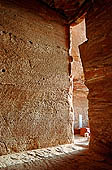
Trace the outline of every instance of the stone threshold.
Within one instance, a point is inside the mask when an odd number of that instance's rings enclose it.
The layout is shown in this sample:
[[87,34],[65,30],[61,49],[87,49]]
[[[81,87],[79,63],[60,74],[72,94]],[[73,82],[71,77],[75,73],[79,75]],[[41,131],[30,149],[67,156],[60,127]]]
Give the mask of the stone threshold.
[[[0,169],[5,170],[5,169],[10,170],[23,170],[28,169],[26,170],[35,169],[39,169],[37,170],[44,169],[50,169],[57,166],[56,164],[57,164],[55,160],[57,160],[58,159],[60,163],[60,159],[62,159],[73,154],[77,154],[81,152],[82,150],[86,150],[88,148],[86,147],[74,144],[67,144],[65,145],[60,145],[55,147],[39,149],[30,151],[27,151],[19,153],[12,154],[0,156]],[[53,159],[53,163],[52,161]]]

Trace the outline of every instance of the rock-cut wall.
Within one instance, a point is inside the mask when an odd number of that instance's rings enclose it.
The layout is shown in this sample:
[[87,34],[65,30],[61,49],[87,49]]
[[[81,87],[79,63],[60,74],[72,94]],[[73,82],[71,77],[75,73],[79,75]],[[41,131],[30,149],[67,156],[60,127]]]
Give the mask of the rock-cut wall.
[[30,1],[0,0],[0,155],[15,152],[19,152],[24,150],[28,150],[56,145],[60,144],[69,143],[72,141],[72,135],[69,117],[68,91],[69,87],[68,58],[68,32],[65,28],[65,21],[55,12],[35,0]]
[[86,84],[89,89],[89,93],[88,97],[89,101],[89,120],[91,132],[90,149],[90,150],[104,155],[112,153],[112,1],[110,0],[105,0],[101,1],[99,0],[95,0],[93,6],[88,13],[87,18],[86,16],[87,34],[88,42],[84,43],[81,47],[81,55],[83,63],[86,81]]

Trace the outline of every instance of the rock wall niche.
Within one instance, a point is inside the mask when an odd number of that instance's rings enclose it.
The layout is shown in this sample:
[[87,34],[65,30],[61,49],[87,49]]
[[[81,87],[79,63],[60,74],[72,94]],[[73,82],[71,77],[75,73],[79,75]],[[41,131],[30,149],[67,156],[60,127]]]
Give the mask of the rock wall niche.
[[71,131],[69,116],[69,109],[68,98],[69,84],[68,61],[68,33],[67,26],[65,30],[65,20],[61,18],[58,14],[37,1],[33,0],[32,1],[0,0],[0,155],[45,147],[52,146],[60,144],[71,143],[73,135]]

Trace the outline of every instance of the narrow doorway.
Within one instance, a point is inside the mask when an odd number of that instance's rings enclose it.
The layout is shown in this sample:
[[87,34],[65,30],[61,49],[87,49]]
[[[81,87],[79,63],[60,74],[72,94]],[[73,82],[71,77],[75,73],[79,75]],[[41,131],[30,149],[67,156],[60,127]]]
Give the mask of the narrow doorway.
[[77,20],[77,21],[70,26],[70,48],[69,55],[72,56],[73,60],[71,63],[71,76],[70,74],[72,85],[72,101],[73,119],[73,125],[74,141],[75,145],[77,143],[81,143],[86,142],[87,145],[89,142],[90,134],[90,130],[88,116],[88,100],[87,98],[89,91],[85,84],[85,80],[83,67],[82,62],[80,56],[79,45],[80,45],[86,41],[87,41],[86,34],[86,26],[84,17],[81,18]]

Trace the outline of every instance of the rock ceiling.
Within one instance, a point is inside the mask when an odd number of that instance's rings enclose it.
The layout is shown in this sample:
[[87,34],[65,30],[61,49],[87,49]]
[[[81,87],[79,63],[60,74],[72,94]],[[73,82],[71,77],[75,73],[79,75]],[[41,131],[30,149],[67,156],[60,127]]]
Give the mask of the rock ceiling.
[[79,17],[83,15],[90,7],[92,3],[95,0],[40,0],[49,6],[50,7],[57,11],[66,18],[69,23],[71,23]]

